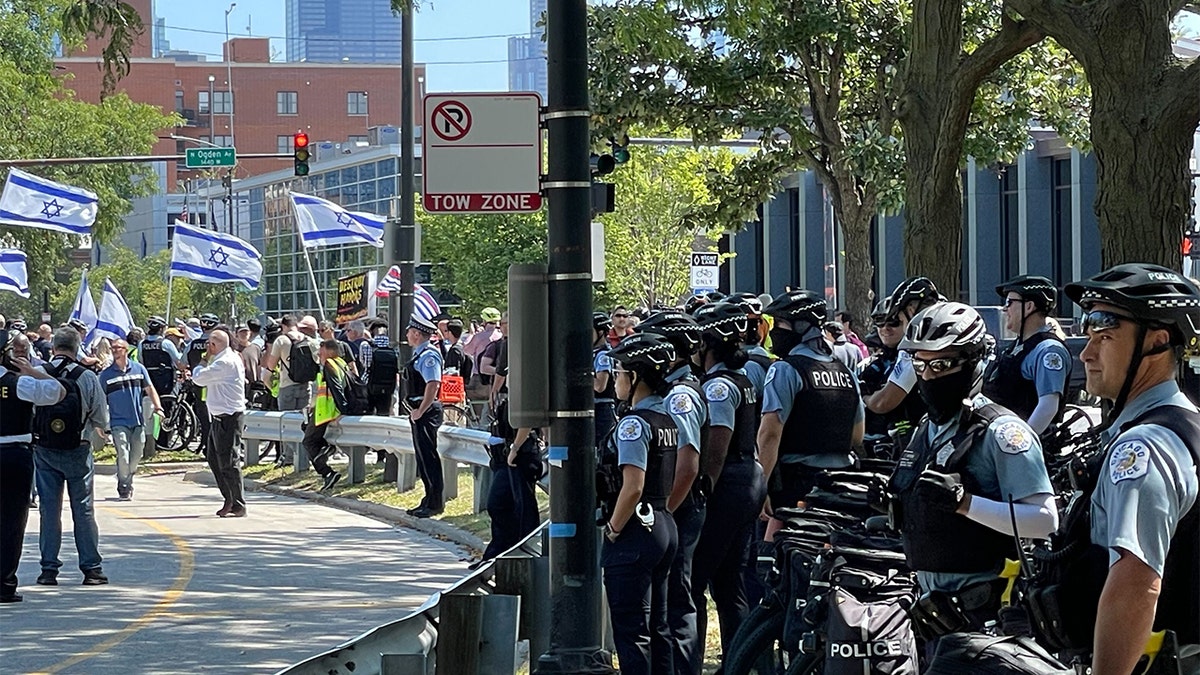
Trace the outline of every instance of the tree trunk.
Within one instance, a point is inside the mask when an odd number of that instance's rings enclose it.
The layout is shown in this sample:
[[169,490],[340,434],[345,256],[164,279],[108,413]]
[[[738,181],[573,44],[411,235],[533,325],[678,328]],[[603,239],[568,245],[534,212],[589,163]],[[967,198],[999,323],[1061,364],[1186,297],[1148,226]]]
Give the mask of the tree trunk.
[[847,309],[853,316],[860,330],[865,326],[872,308],[871,293],[875,269],[872,262],[870,247],[870,228],[875,208],[866,208],[855,205],[842,208],[835,216],[841,228],[845,254],[845,290],[841,308]]

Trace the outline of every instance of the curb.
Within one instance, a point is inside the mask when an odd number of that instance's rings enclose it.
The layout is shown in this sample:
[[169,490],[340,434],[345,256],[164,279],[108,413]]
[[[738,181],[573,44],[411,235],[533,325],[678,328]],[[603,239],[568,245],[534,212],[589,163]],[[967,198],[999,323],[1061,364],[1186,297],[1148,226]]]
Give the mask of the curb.
[[[409,515],[402,509],[360,500],[329,496],[314,491],[277,486],[246,478],[243,482],[248,491],[264,492],[311,501],[319,504],[369,517],[418,531],[436,538],[451,542],[467,549],[473,555],[480,556],[488,544],[480,537],[454,526],[431,518],[421,519]],[[183,480],[208,485],[216,485],[211,473],[207,470],[186,471]]]

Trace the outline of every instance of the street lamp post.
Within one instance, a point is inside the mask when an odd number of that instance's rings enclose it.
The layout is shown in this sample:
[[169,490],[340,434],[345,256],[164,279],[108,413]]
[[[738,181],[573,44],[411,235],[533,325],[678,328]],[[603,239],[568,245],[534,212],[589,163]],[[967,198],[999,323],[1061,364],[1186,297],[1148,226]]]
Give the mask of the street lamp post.
[[214,111],[215,107],[214,102],[214,86],[215,78],[211,73],[208,77],[209,87],[209,97],[208,101],[210,129],[210,139],[215,138],[215,130]]
[[227,78],[229,101],[229,143],[230,147],[234,147],[234,112],[232,76],[231,63],[232,65],[232,49],[229,43],[229,16],[236,6],[236,2],[233,2],[225,12],[225,57],[227,69]]
[[369,137],[370,122],[369,124],[369,107],[368,92],[364,91],[363,93],[364,97],[364,105],[365,123],[365,127]]

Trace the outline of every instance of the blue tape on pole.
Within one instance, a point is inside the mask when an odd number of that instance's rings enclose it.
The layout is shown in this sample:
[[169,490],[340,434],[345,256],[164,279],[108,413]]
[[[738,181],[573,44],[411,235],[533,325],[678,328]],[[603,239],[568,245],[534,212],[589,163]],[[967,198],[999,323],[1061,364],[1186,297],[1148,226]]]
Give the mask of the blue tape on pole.
[[567,446],[550,446],[548,449],[548,459],[553,461],[554,460],[562,461],[568,459],[568,450]]
[[576,533],[576,525],[572,523],[551,523],[549,526],[549,536],[552,538],[567,538],[574,537]]

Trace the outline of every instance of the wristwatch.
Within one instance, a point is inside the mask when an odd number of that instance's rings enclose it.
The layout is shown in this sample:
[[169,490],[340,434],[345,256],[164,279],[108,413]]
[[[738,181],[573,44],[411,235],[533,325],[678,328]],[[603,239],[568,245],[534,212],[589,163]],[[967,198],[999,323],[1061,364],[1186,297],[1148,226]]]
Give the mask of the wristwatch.
[[612,527],[610,522],[606,522],[603,531],[605,538],[610,542],[615,542],[620,534],[620,530],[616,530]]

